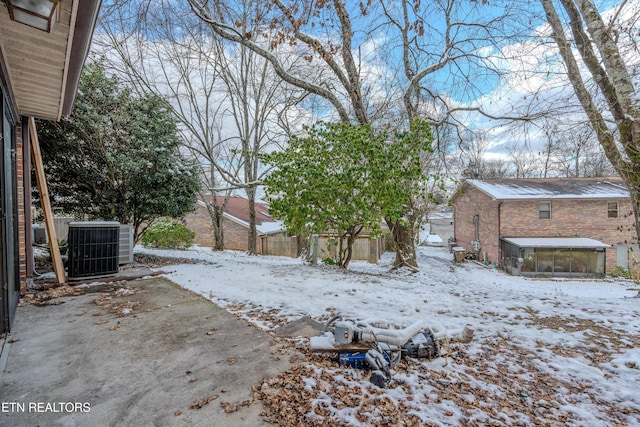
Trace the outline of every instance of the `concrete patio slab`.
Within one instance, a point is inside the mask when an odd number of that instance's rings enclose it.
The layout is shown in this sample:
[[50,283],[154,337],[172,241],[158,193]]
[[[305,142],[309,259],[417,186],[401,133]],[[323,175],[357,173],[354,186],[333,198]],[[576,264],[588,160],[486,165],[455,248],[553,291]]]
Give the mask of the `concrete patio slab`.
[[13,331],[8,338],[10,347],[0,387],[0,425],[85,426],[253,426],[268,425],[259,415],[262,408],[259,402],[253,402],[251,388],[289,368],[289,356],[275,343],[270,335],[253,327],[207,300],[160,277],[154,277],[92,287],[81,295],[60,297],[44,306],[28,305],[19,307]]

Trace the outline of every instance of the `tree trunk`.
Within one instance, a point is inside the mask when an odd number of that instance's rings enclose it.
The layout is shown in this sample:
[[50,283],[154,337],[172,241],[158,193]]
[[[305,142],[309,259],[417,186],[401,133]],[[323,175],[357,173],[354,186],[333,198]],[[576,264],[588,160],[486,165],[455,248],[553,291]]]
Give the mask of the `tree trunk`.
[[402,224],[399,221],[391,222],[387,220],[387,224],[392,233],[393,240],[396,250],[396,257],[394,261],[393,270],[405,267],[417,272],[418,268],[416,256],[414,234],[412,228]]
[[148,227],[143,227],[141,222],[137,220],[134,220],[134,225],[133,223],[134,229],[133,231],[134,235],[134,244],[138,244],[140,240],[142,235],[146,229]]
[[248,238],[247,247],[247,253],[251,255],[257,255],[257,237],[256,220],[255,199],[256,191],[255,187],[250,187],[246,189],[246,193],[248,198],[249,222]]
[[626,172],[626,171],[620,174],[629,192],[633,210],[636,241],[635,243],[640,242],[640,171],[635,170],[635,171]]
[[340,247],[339,251],[340,255],[340,264],[342,268],[347,269],[349,264],[352,259],[353,255],[353,246],[356,237],[352,233],[348,233],[346,237],[346,247],[344,250],[344,257],[343,252],[342,246],[343,238],[340,239]]
[[[211,204],[207,202],[207,207],[210,217],[212,225],[212,232],[214,240],[214,244],[213,249],[219,251],[224,250],[224,240],[223,223],[222,225],[223,217],[223,208],[216,203]],[[215,201],[215,195],[214,198]]]
[[[636,104],[636,93],[626,65],[618,49],[613,27],[607,25],[591,0],[562,0],[561,3],[568,17],[573,41],[567,38],[560,16],[552,0],[540,0],[543,7],[561,56],[565,64],[568,77],[607,157],[624,181],[630,194],[635,216],[636,236],[640,242],[640,231],[638,220],[640,213],[640,112]],[[608,109],[616,124],[617,134],[610,129],[606,120],[583,79],[578,61],[572,52],[574,46],[579,53],[583,64],[593,78],[606,102]]]

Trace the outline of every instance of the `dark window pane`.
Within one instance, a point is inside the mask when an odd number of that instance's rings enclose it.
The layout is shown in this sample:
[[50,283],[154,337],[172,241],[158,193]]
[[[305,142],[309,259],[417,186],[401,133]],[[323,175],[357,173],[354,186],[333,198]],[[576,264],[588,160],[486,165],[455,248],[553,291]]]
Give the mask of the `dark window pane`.
[[539,218],[542,219],[547,219],[551,218],[551,206],[550,202],[541,202],[539,205]]

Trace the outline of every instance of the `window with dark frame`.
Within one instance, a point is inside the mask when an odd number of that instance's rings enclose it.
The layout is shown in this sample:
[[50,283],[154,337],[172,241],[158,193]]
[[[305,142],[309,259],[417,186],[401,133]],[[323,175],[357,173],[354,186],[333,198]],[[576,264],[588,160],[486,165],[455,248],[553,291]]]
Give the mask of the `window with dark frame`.
[[608,208],[607,217],[610,218],[618,218],[618,202],[608,202]]
[[539,218],[542,219],[550,219],[551,217],[551,202],[540,202],[539,207]]

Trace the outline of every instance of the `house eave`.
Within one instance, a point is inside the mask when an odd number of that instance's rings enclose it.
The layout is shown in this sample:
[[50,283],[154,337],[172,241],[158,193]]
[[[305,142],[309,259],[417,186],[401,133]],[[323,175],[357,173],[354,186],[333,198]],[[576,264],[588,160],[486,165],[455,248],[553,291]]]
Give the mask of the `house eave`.
[[0,27],[2,31],[0,38],[0,60],[5,81],[3,83],[8,90],[9,102],[16,117],[24,116],[56,121],[71,113],[83,65],[89,49],[101,2],[100,0],[60,0],[58,18],[51,32],[45,32],[11,20],[5,4],[0,5]]

